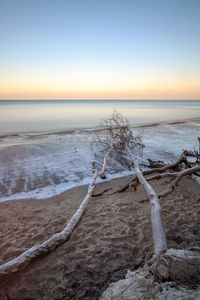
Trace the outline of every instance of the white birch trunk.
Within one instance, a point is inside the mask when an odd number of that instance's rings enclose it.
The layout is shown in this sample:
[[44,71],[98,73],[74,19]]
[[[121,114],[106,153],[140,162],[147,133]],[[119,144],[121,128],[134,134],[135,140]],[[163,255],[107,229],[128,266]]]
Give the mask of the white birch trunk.
[[158,256],[162,251],[167,250],[167,245],[166,236],[163,224],[161,209],[158,197],[156,193],[149,183],[147,182],[142,173],[139,167],[139,165],[136,157],[132,155],[131,151],[128,148],[127,150],[134,164],[135,171],[137,176],[140,183],[144,188],[149,198],[151,205],[151,219],[153,235],[154,247],[154,252],[155,256]]
[[104,161],[103,165],[102,170],[99,174],[96,169],[91,182],[89,185],[87,194],[84,199],[80,206],[68,223],[65,228],[61,232],[57,233],[52,236],[47,240],[39,244],[35,245],[31,248],[27,250],[19,256],[12,260],[0,266],[0,281],[8,277],[27,266],[30,262],[36,258],[40,257],[47,254],[65,242],[69,238],[77,224],[81,218],[85,210],[93,192],[95,185],[96,179],[104,173],[106,168],[106,161],[108,156],[113,149],[113,145],[104,157]]

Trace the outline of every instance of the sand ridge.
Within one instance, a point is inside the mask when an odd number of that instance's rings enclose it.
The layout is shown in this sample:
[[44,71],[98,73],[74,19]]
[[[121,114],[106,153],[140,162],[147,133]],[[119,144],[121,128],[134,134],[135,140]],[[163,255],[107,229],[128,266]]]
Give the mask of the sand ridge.
[[[110,191],[105,195],[91,199],[84,215],[68,241],[48,255],[34,261],[27,267],[4,282],[0,284],[0,299],[64,299],[68,300],[77,299],[98,299],[111,282],[124,278],[128,269],[134,270],[143,265],[146,256],[151,254],[153,250],[150,216],[150,205],[141,187],[139,187],[137,193],[130,189],[120,194],[108,195]],[[22,200],[0,203],[1,237],[1,261],[4,262],[15,257],[17,253],[28,248],[36,242],[40,242],[47,238],[53,233],[60,231],[84,198],[87,188],[83,186],[73,189],[51,199],[38,201],[34,200]],[[176,190],[161,201],[169,247],[187,249],[191,247],[200,246],[200,185],[189,177],[181,180]],[[111,187],[115,190],[126,182],[129,178],[123,178],[97,185],[95,193]],[[169,178],[151,183],[159,193],[169,182]]]

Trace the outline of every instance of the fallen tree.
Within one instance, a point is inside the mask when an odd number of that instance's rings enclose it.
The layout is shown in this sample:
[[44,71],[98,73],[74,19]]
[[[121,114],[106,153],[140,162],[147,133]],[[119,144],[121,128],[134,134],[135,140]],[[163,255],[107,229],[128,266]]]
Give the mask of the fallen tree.
[[[200,165],[198,164],[188,169],[182,170],[178,172],[158,174],[151,177],[145,178],[140,169],[137,160],[127,148],[128,152],[133,161],[138,181],[144,188],[147,194],[151,204],[151,219],[153,236],[154,246],[154,255],[152,259],[148,261],[146,267],[154,277],[154,281],[157,280],[161,282],[164,281],[173,281],[181,285],[188,286],[192,283],[196,283],[200,282],[200,253],[199,249],[194,249],[193,251],[172,249],[168,249],[166,236],[162,220],[162,214],[159,201],[159,197],[163,197],[173,192],[180,179],[184,176],[194,174],[200,170]],[[160,179],[165,177],[171,177],[174,179],[165,191],[157,194],[148,182],[155,179]],[[178,162],[177,166],[184,161],[186,166],[188,166],[187,162],[183,155],[182,155]],[[152,173],[154,173],[152,169]]]
[[[160,300],[158,289],[162,290],[162,286],[158,283],[157,284],[157,291],[155,288],[157,282],[171,282],[172,281],[179,285],[176,291],[174,289],[170,295],[167,290],[165,295],[160,295],[163,299],[166,295],[170,297],[183,296],[188,295],[187,290],[180,291],[180,285],[189,286],[192,282],[192,284],[200,282],[200,249],[194,249],[193,251],[185,250],[168,249],[167,245],[167,241],[162,219],[162,213],[159,200],[159,196],[165,196],[173,191],[180,179],[184,176],[194,174],[200,171],[199,158],[199,154],[195,150],[196,164],[193,166],[187,162],[185,151],[178,160],[173,164],[162,166],[141,172],[136,156],[132,152],[125,140],[122,149],[125,148],[133,163],[136,176],[128,183],[117,192],[124,192],[136,180],[135,187],[136,189],[138,184],[142,185],[147,194],[151,204],[151,218],[154,249],[154,254],[152,258],[146,262],[145,268],[132,273],[132,278],[128,280],[126,279],[111,285],[104,293],[100,299],[104,300],[121,299],[123,300],[131,298],[143,299],[147,297],[147,290],[149,299],[153,299],[158,296]],[[174,179],[166,190],[158,195],[148,182],[154,179],[158,179],[169,176]],[[178,170],[175,172],[161,173],[167,170]],[[143,176],[158,173],[154,176],[147,178]],[[181,166],[184,162],[186,169],[182,171]],[[186,155],[190,154],[188,151]],[[146,290],[143,287],[145,286]]]
[[[107,126],[107,132],[106,139],[104,136],[104,140],[97,141],[103,146],[100,148],[107,148],[111,140],[115,148],[113,150],[118,152],[120,156],[124,151],[129,155],[131,162],[134,166],[137,178],[144,188],[148,196],[151,203],[151,218],[153,234],[154,246],[155,256],[159,255],[163,251],[167,249],[166,237],[162,220],[161,210],[157,194],[146,180],[140,170],[138,162],[135,153],[138,149],[140,153],[144,147],[141,135],[138,137],[133,135],[133,133],[130,129],[129,124],[127,120],[123,115],[116,111],[115,110],[113,114],[105,123]],[[166,166],[158,169],[166,169]]]
[[0,266],[0,281],[4,280],[12,275],[17,272],[21,270],[26,266],[32,261],[37,258],[41,257],[47,254],[53,250],[67,241],[71,235],[74,229],[77,225],[83,214],[85,210],[93,192],[95,185],[96,179],[104,174],[106,167],[107,162],[107,158],[113,149],[113,145],[112,144],[104,157],[103,167],[100,173],[97,169],[93,170],[94,174],[91,182],[88,187],[88,191],[85,197],[80,206],[68,223],[62,231],[53,235],[47,240],[41,243],[35,245],[14,259]]
[[102,171],[99,173],[97,169],[93,169],[94,175],[90,184],[89,185],[87,194],[84,199],[80,206],[76,212],[72,217],[69,222],[63,230],[59,233],[55,234],[47,240],[42,243],[35,245],[31,248],[27,250],[19,256],[12,260],[0,266],[0,282],[15,273],[21,270],[36,258],[38,258],[47,254],[52,251],[57,247],[61,245],[68,240],[83,214],[92,195],[94,190],[95,186],[96,179],[104,174],[106,168],[107,162],[107,158],[113,150],[117,151],[123,149],[124,145],[128,143],[130,148],[139,149],[145,146],[140,142],[141,137],[138,135],[134,137],[131,132],[128,125],[127,120],[116,111],[115,111],[109,120],[105,120],[105,123],[108,127],[106,132],[109,132],[108,136],[103,137],[103,144],[100,140],[99,144],[103,145],[105,154],[103,159],[104,163],[103,164]]
[[[122,127],[118,126],[118,136],[120,136],[120,142],[117,151],[120,152],[126,151],[132,161],[136,175],[132,180],[119,190],[121,192],[128,188],[136,180],[135,189],[139,183],[141,184],[146,192],[151,204],[151,220],[153,237],[154,251],[153,258],[148,263],[148,271],[153,274],[155,280],[166,281],[173,280],[179,283],[184,284],[192,278],[196,277],[197,281],[200,281],[199,271],[200,273],[200,255],[199,250],[192,251],[182,250],[168,249],[167,244],[167,240],[163,224],[161,206],[160,207],[159,197],[165,196],[173,191],[180,179],[184,176],[194,174],[200,172],[199,157],[199,153],[195,151],[196,162],[193,165],[186,160],[185,150],[176,162],[172,164],[166,165],[161,164],[155,168],[149,170],[141,171],[139,165],[136,155],[132,153],[134,149],[131,142],[132,140],[131,133],[127,120],[125,118],[122,123]],[[168,177],[174,178],[172,182],[166,190],[158,195],[148,182],[154,179],[158,179]],[[113,137],[113,132],[112,128],[113,124],[108,123],[111,128],[107,131],[111,133],[110,138]],[[124,119],[122,115],[118,113],[115,117],[120,119]],[[153,173],[157,174],[146,179],[145,176]],[[167,170],[174,171],[165,173]],[[156,164],[153,161],[153,168]],[[183,170],[183,165],[187,168]],[[187,272],[189,268],[191,272]]]

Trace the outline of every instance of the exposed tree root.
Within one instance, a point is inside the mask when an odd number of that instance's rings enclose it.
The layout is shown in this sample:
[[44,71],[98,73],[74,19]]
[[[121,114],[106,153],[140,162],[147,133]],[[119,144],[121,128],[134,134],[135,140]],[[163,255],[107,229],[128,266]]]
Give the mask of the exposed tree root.
[[168,249],[166,252],[155,258],[154,258],[146,263],[149,264],[150,272],[156,275],[156,279],[161,282],[164,281],[174,281],[179,284],[189,287],[193,287],[200,283],[200,251],[198,250],[191,251],[187,250],[182,250]]
[[[99,300],[122,300],[133,299],[164,300],[180,299],[184,300],[193,299],[200,299],[200,290],[195,288],[200,279],[200,258],[199,253],[190,251],[169,249],[158,257],[154,258],[154,262],[148,261],[144,268],[140,268],[132,272],[128,271],[125,279],[119,281],[111,284],[103,293]],[[157,269],[157,280],[156,282],[154,276],[155,272],[155,266]]]

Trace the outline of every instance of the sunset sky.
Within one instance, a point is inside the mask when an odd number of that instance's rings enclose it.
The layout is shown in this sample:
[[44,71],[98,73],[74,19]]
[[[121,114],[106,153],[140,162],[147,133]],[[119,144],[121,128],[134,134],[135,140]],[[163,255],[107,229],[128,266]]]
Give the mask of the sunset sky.
[[0,0],[0,99],[141,99],[200,99],[200,0],[54,0]]

